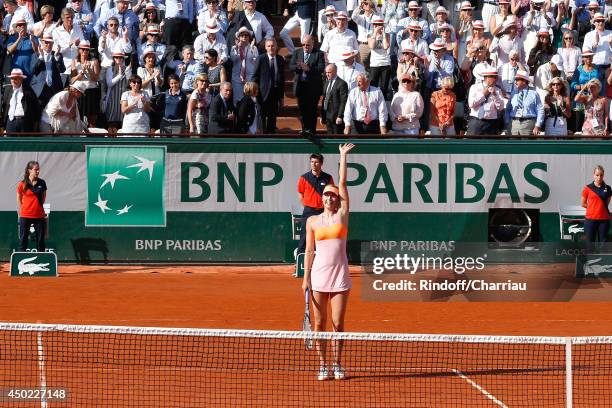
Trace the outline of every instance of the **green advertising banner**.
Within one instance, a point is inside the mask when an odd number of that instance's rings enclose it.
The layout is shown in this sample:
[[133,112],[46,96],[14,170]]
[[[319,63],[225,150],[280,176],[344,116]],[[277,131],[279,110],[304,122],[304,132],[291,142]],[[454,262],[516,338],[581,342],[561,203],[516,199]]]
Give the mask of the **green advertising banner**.
[[118,147],[108,146],[94,147],[87,146],[87,195],[86,226],[120,226],[161,227],[166,226],[166,218],[164,202],[165,147],[124,146]]

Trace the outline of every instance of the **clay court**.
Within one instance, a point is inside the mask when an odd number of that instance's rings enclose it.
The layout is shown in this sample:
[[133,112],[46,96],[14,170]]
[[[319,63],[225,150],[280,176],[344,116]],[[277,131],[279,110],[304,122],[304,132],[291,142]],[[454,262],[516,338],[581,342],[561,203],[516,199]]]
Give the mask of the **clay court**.
[[[345,360],[359,363],[347,381],[316,382],[314,376],[318,363],[315,351],[305,352],[302,338],[266,342],[250,338],[216,342],[208,338],[165,337],[162,341],[153,336],[140,340],[129,334],[120,339],[112,335],[70,334],[56,338],[56,345],[68,340],[76,349],[71,357],[62,356],[62,348],[45,348],[47,386],[62,385],[76,393],[91,389],[113,396],[113,402],[103,406],[159,406],[159,400],[147,396],[160,391],[171,392],[172,406],[399,406],[432,407],[441,406],[564,406],[564,345],[433,344],[426,342],[395,343],[346,340]],[[292,266],[98,266],[60,265],[60,278],[9,278],[7,263],[0,272],[0,307],[3,322],[17,322],[185,328],[300,330],[303,311],[301,280],[291,277]],[[612,336],[612,302],[588,302],[610,298],[612,285],[601,279],[574,293],[575,302],[458,302],[456,297],[447,302],[365,302],[361,295],[361,267],[350,267],[354,286],[347,314],[347,331],[360,332],[535,336]],[[610,344],[598,346],[586,345],[577,355],[574,406],[603,406],[608,403],[600,398],[611,391],[609,367]],[[23,342],[23,354],[34,354],[12,368],[0,366],[3,377],[10,369],[13,376],[28,378],[37,386],[36,348]],[[572,274],[572,264],[541,266],[504,266],[503,272],[526,273],[531,269],[539,274],[554,273]],[[45,406],[100,406],[91,401],[80,404],[52,403]],[[170,361],[177,352],[187,366],[177,368]],[[81,361],[83,356],[94,355],[104,349],[107,357]],[[188,363],[204,357],[206,366]],[[48,333],[45,341],[52,345],[54,333]],[[139,351],[124,351],[136,343]],[[586,379],[580,377],[581,370],[588,372]],[[42,406],[38,404],[9,406]]]

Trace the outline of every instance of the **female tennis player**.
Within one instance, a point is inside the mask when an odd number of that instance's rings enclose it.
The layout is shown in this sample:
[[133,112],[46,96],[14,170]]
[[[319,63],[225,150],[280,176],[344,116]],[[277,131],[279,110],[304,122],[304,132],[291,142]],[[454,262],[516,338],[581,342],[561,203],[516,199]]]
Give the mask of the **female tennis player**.
[[[313,297],[314,331],[325,331],[327,319],[327,304],[331,304],[331,317],[333,332],[344,332],[344,320],[351,284],[348,268],[348,261],[346,251],[346,242],[348,230],[349,206],[349,198],[346,183],[346,177],[347,167],[346,158],[348,154],[355,146],[349,143],[339,146],[340,157],[339,176],[339,186],[328,185],[324,188],[323,195],[324,210],[322,214],[309,217],[306,226],[306,245],[304,271],[303,290],[310,289]],[[342,380],[347,376],[341,364],[342,341],[332,341],[333,355],[333,363],[329,366],[327,356],[327,346],[325,341],[318,341],[317,346],[320,362],[320,368],[318,374],[318,380],[327,380],[331,373],[335,379]]]
[[597,237],[600,244],[606,242],[610,223],[610,214],[608,208],[612,195],[612,188],[604,182],[604,169],[601,165],[597,165],[594,169],[593,174],[593,182],[584,187],[582,193],[582,207],[586,208],[586,212],[584,224],[587,243],[587,249],[590,253],[593,249],[593,245]]

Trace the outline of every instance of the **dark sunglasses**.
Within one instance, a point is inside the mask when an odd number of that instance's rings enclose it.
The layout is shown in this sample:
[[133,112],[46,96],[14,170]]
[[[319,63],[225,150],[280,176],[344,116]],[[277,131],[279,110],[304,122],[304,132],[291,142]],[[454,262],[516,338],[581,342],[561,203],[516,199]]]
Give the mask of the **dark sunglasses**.
[[409,79],[402,79],[402,83],[412,83],[415,82]]

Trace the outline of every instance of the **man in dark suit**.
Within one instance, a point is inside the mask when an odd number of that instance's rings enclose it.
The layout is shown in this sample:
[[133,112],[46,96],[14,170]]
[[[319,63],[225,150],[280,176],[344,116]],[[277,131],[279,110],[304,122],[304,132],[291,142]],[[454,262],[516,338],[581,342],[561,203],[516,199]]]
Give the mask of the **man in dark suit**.
[[11,85],[5,87],[2,99],[2,117],[4,129],[7,133],[20,132],[32,132],[37,131],[37,126],[41,116],[41,109],[34,91],[23,82],[26,77],[20,69],[17,68],[12,70],[9,76],[10,77]]
[[256,65],[254,76],[254,81],[258,83],[260,87],[260,99],[262,107],[262,111],[263,127],[264,133],[275,133],[276,129],[276,120],[284,95],[284,84],[285,80],[284,73],[284,59],[277,55],[277,47],[275,39],[266,39],[265,44],[266,53],[259,56]]
[[235,116],[235,109],[232,100],[232,87],[230,82],[224,82],[220,88],[220,93],[213,98],[209,110],[209,125],[208,130],[210,134],[217,134],[230,133],[234,132]]
[[320,123],[325,125],[327,129],[327,134],[342,134],[344,129],[343,117],[346,104],[348,97],[348,86],[346,82],[337,76],[337,68],[335,64],[330,64],[325,67],[325,72],[326,80],[323,85],[323,101],[321,109],[321,116]]
[[323,90],[323,84],[322,75],[325,68],[324,54],[319,50],[314,50],[314,36],[310,35],[305,35],[302,48],[295,50],[292,56],[290,64],[290,69],[295,72],[293,92],[297,99],[302,125],[302,132],[315,134],[316,130],[317,108],[319,100]]
[[52,35],[45,35],[42,40],[42,45],[40,49],[38,58],[32,60],[32,71],[33,79],[31,84],[32,88],[38,96],[39,103],[42,108],[46,106],[52,96],[64,89],[64,84],[60,74],[67,70],[63,61],[63,57],[61,53],[52,50],[54,42]]

